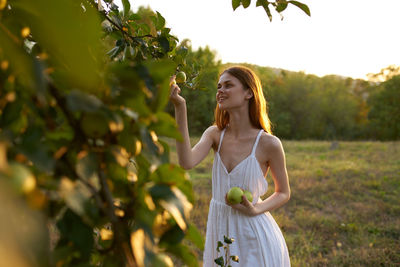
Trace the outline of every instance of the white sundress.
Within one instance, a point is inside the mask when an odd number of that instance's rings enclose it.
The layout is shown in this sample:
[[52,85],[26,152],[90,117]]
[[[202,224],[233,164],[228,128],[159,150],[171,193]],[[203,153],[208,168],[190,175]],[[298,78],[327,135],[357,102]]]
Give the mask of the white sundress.
[[231,261],[231,266],[250,267],[285,267],[290,266],[290,262],[289,255],[285,240],[279,227],[270,213],[268,212],[255,216],[248,216],[232,208],[225,203],[225,195],[231,187],[237,186],[250,191],[253,193],[253,204],[261,200],[260,197],[267,192],[268,184],[264,176],[258,161],[255,156],[256,147],[263,130],[260,130],[253,146],[251,154],[234,167],[231,172],[228,172],[222,161],[219,153],[225,131],[225,128],[221,134],[219,146],[214,159],[212,173],[212,198],[210,202],[206,234],[205,250],[203,256],[203,267],[219,266],[213,261],[219,257],[224,255],[222,247],[219,254],[216,249],[218,241],[223,242],[224,235],[236,240],[230,245],[230,255],[237,255],[239,258],[239,263]]

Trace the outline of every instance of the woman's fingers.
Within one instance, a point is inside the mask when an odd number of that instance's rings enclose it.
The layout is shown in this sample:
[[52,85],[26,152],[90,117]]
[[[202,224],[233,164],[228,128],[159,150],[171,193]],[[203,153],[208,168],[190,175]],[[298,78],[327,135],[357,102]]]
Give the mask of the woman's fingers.
[[171,76],[170,81],[170,85],[169,83],[170,87],[174,84],[176,84],[176,79],[175,81],[176,75],[172,75],[174,76]]
[[171,87],[170,96],[175,96],[181,92],[181,89],[176,84],[172,84]]
[[251,204],[245,195],[243,195],[242,198],[242,204],[247,207],[250,207],[251,205]]

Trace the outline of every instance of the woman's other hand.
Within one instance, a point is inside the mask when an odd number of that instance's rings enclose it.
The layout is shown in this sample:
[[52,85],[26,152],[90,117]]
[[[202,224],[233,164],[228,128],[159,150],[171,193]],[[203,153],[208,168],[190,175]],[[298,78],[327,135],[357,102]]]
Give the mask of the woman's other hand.
[[254,216],[259,214],[257,210],[256,205],[254,205],[247,199],[245,195],[242,196],[242,202],[238,204],[230,204],[227,198],[227,194],[226,193],[225,198],[226,204],[235,209],[249,216]]

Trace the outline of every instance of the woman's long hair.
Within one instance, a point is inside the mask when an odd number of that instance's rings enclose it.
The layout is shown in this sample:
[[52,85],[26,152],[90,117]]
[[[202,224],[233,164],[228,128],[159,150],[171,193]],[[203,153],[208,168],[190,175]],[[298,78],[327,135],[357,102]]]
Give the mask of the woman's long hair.
[[[265,100],[260,80],[254,72],[250,69],[246,67],[242,66],[234,66],[224,70],[220,75],[227,73],[235,77],[240,81],[243,86],[245,90],[250,89],[253,93],[253,97],[249,101],[249,112],[250,120],[253,126],[257,128],[262,128],[268,133],[272,134],[271,126],[271,122],[268,115],[268,108],[266,100]],[[215,111],[215,123],[220,130],[225,129],[229,122],[229,115],[227,111],[220,109],[217,103]]]

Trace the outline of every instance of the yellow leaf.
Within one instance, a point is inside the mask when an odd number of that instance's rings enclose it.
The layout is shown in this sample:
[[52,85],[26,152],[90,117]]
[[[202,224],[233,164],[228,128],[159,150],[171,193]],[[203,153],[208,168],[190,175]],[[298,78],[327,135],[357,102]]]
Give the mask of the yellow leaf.
[[0,67],[3,71],[4,71],[8,69],[9,63],[7,60],[3,60],[2,62],[1,60]]
[[105,228],[102,228],[100,231],[100,236],[102,240],[111,240],[113,237],[113,231]]
[[156,208],[154,203],[150,195],[146,194],[145,198],[144,199],[144,200],[146,204],[149,209],[149,210],[153,211]]
[[28,37],[30,33],[30,29],[29,27],[25,27],[23,28],[22,28],[21,32],[21,36],[24,38]]
[[135,257],[137,266],[140,267],[144,267],[145,251],[144,247],[145,243],[145,234],[143,229],[140,229],[131,234],[131,240],[130,238],[132,250]]
[[179,227],[184,231],[187,229],[187,226],[185,221],[181,213],[177,207],[173,204],[164,200],[160,200],[160,205],[170,213],[175,220]]
[[0,0],[0,10],[2,10],[6,7],[7,3],[7,0]]

